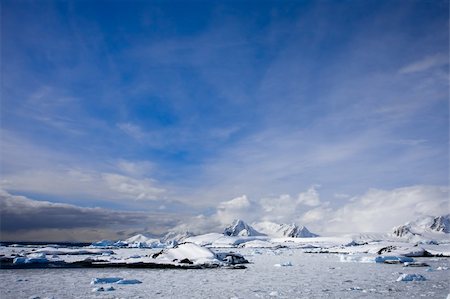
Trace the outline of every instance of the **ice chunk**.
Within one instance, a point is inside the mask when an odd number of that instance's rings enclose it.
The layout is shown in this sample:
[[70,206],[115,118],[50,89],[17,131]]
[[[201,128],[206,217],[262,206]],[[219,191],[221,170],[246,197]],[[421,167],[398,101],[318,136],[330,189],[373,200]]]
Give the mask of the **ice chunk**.
[[231,252],[225,253],[227,252],[222,252],[220,253],[216,253],[216,258],[221,261],[232,265],[248,263],[248,259],[247,261],[242,255],[237,253]]
[[116,284],[138,284],[142,283],[142,282],[136,279],[122,279],[118,281],[117,280]]
[[390,262],[397,263],[414,262],[414,259],[410,257],[402,256],[378,256],[375,258],[375,262],[378,263],[383,263]]
[[285,262],[278,264],[273,265],[276,267],[282,267],[293,266],[293,265],[289,260],[288,262]]
[[405,267],[429,267],[429,264],[422,262],[406,262],[402,265]]
[[374,257],[370,256],[366,256],[348,255],[340,255],[340,262],[351,262],[370,263],[374,263],[375,261]]
[[426,279],[423,275],[417,274],[407,274],[405,273],[398,277],[396,281],[425,281]]
[[120,284],[138,284],[142,283],[141,281],[134,279],[124,279],[120,277],[107,277],[103,278],[94,278],[91,282],[92,285],[99,284],[113,284],[111,283]]
[[413,263],[414,259],[410,257],[400,256],[370,256],[350,255],[340,255],[340,261],[343,262],[350,262],[371,263]]
[[269,293],[269,296],[274,297],[278,297],[279,295],[280,294],[276,291],[273,291]]
[[117,277],[107,277],[105,278],[94,278],[91,282],[92,285],[96,284],[100,284],[115,283],[121,280],[123,280],[123,278]]
[[48,263],[49,261],[46,257],[46,255],[42,253],[33,253],[35,254],[30,254],[25,257],[18,257],[14,258],[13,263],[16,264],[24,264],[43,263]]

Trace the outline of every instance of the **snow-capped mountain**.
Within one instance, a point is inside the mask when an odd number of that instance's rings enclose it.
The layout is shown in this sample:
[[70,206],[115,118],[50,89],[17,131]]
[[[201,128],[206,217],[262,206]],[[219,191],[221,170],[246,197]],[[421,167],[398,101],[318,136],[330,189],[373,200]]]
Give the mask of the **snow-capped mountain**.
[[159,239],[151,238],[146,236],[142,234],[138,234],[129,238],[124,241],[129,246],[127,247],[142,248],[148,248],[161,247],[162,245]]
[[151,238],[146,236],[142,234],[137,234],[125,240],[125,242],[129,243],[144,242],[149,242],[160,241],[157,239]]
[[310,232],[305,226],[299,226],[294,223],[290,224],[278,224],[273,222],[265,221],[263,222],[256,223],[252,225],[259,231],[269,236],[274,237],[287,237],[300,238],[317,237],[318,235]]
[[246,223],[242,220],[238,219],[233,221],[233,222],[230,226],[226,227],[224,231],[224,235],[229,236],[260,236],[264,235],[262,234]]
[[395,236],[414,240],[420,238],[435,239],[439,239],[443,238],[450,239],[450,214],[439,216],[425,216],[420,218],[416,220],[394,228],[393,231],[393,235]]
[[193,236],[194,236],[194,234],[188,231],[181,232],[171,231],[172,232],[168,232],[161,240],[161,242],[165,243],[174,242],[179,243],[183,242],[186,238]]
[[433,230],[439,232],[450,233],[450,214],[446,214],[448,215],[439,216],[434,218],[432,225],[429,227]]

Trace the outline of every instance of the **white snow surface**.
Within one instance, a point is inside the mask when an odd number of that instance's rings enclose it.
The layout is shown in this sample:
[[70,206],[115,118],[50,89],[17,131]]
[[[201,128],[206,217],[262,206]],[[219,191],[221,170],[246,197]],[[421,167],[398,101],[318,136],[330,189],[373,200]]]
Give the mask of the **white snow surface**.
[[[450,259],[438,257],[428,258],[413,258],[418,262],[426,262],[431,267],[417,268],[404,267],[400,264],[391,265],[376,263],[342,263],[339,255],[326,253],[318,254],[307,254],[304,249],[292,248],[264,248],[232,248],[250,261],[245,270],[232,270],[224,268],[193,270],[147,269],[126,269],[120,268],[98,269],[40,269],[0,270],[0,279],[2,283],[0,290],[0,299],[40,297],[67,298],[235,298],[397,298],[446,298],[450,286],[449,275]],[[119,248],[114,250],[115,254],[107,257],[125,259],[130,256],[148,256],[160,251],[156,249],[134,248]],[[91,282],[96,278],[119,278],[125,280],[137,280],[141,282],[133,285],[112,283],[98,284],[98,288],[103,287],[103,291],[92,291]],[[0,247],[0,253],[6,255],[32,252],[33,247]],[[413,274],[425,276],[426,280],[401,283],[396,281],[402,274]],[[194,249],[195,257],[211,257],[211,253]],[[64,255],[64,259],[72,259],[83,258],[78,255]],[[111,291],[105,292],[109,286],[114,286]],[[293,266],[281,266],[289,263]],[[181,257],[175,252],[173,256]],[[210,249],[214,254],[216,249]],[[282,267],[273,267],[278,264]]]
[[[185,237],[182,244],[162,244],[159,240],[138,236],[132,240],[121,241],[127,245],[149,243],[167,247],[161,252],[159,248],[138,246],[134,248],[117,246],[111,241],[100,241],[105,246],[71,247],[51,245],[43,246],[0,246],[0,257],[14,259],[18,265],[35,262],[44,263],[55,261],[75,262],[87,259],[115,263],[133,263],[144,262],[177,264],[184,258],[195,264],[211,264],[223,266],[218,268],[177,270],[173,269],[105,268],[59,269],[32,269],[0,270],[0,299],[17,298],[187,298],[321,298],[325,297],[338,298],[446,298],[450,289],[450,248],[449,233],[445,232],[445,218],[432,221],[428,219],[410,226],[415,233],[407,236],[395,236],[391,234],[366,234],[320,237],[277,237],[265,235],[255,235],[244,225],[235,226],[237,234],[232,236],[215,233]],[[240,254],[250,262],[245,270],[229,269],[223,261],[226,252],[234,252],[237,258]],[[437,228],[439,230],[422,229],[418,235],[417,227]],[[248,233],[240,233],[243,226]],[[151,257],[158,252],[157,258]]]

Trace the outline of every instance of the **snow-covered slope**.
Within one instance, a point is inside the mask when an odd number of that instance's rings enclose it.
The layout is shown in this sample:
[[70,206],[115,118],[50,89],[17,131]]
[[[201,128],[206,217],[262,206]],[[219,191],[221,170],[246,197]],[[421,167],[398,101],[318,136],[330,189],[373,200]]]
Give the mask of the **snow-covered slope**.
[[416,220],[394,228],[393,233],[394,236],[399,237],[410,240],[415,242],[424,239],[439,241],[450,241],[450,214],[439,216],[426,216],[419,218]]
[[262,234],[246,223],[242,220],[238,219],[239,220],[234,220],[232,224],[230,226],[226,227],[224,231],[224,235],[229,236],[260,236],[264,234]]
[[269,236],[274,237],[286,237],[301,238],[315,237],[319,236],[313,233],[312,233],[304,226],[299,226],[295,224],[278,224],[273,222],[266,221],[262,222],[256,223],[252,225],[259,231]]
[[169,232],[160,240],[164,243],[175,243],[177,244],[182,242],[187,238],[188,238],[195,235],[194,234],[188,231],[181,232],[171,231],[173,232]]
[[142,248],[146,247],[148,248],[161,247],[161,244],[159,239],[151,238],[146,236],[142,234],[138,234],[136,235],[131,237],[125,240],[124,242],[128,244],[128,247]]
[[146,242],[151,240],[155,240],[156,239],[152,239],[142,234],[137,234],[125,240],[125,242],[129,243],[140,242]]

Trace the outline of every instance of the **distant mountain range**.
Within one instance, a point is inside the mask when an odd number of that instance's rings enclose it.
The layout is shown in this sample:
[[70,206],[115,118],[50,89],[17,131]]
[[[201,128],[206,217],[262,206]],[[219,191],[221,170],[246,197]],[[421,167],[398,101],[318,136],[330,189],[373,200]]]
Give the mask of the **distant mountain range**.
[[231,236],[259,236],[282,237],[304,238],[313,237],[317,237],[318,235],[310,232],[307,228],[303,226],[299,226],[295,224],[279,224],[272,222],[265,221],[253,224],[253,227],[248,224],[240,219],[236,219],[230,226],[226,227],[224,231],[224,235]]
[[441,234],[446,234],[450,233],[450,214],[439,216],[425,216],[421,217],[414,221],[408,222],[393,229],[393,235],[399,237],[405,238],[422,237],[435,237]]
[[304,238],[317,237],[318,235],[311,232],[304,226],[299,226],[294,223],[290,224],[280,224],[272,222],[265,221],[263,222],[256,223],[252,225],[260,232],[268,236],[273,237],[285,237],[300,238]]
[[[387,234],[386,236],[401,238],[409,242],[421,243],[425,242],[428,243],[432,242],[436,243],[450,241],[450,214],[439,216],[427,216],[421,217],[414,221],[409,222],[394,228],[392,234]],[[249,239],[258,239],[283,238],[311,238],[320,236],[311,232],[304,226],[300,226],[294,223],[290,224],[282,224],[266,221],[253,223],[250,225],[241,219],[237,219],[224,229],[223,236],[244,237],[257,237]],[[195,237],[193,233],[187,231],[181,232],[173,231],[168,233],[160,239],[156,239],[144,234],[138,234],[123,241],[116,241],[104,240],[91,244],[94,246],[105,247],[109,246],[126,247],[144,247],[155,248],[172,247],[184,242],[186,239],[189,243],[192,237],[197,238],[203,236],[208,236],[212,238],[218,239],[221,235],[217,233],[213,233],[202,235]]]

